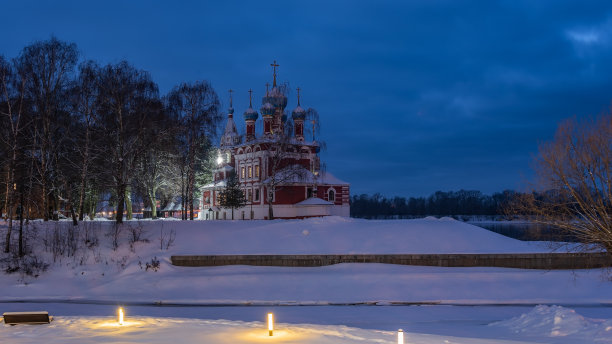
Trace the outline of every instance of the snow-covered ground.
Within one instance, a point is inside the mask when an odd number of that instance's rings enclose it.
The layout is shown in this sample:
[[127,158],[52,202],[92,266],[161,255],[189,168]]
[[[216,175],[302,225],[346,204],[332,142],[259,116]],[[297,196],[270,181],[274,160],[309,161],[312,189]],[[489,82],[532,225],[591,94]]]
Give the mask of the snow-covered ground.
[[[40,336],[57,343],[140,342],[159,343],[180,335],[180,342],[234,343],[267,342],[300,343],[394,343],[390,324],[414,324],[414,332],[406,328],[406,343],[494,343],[519,342],[574,343],[612,343],[612,284],[603,270],[567,271],[549,271],[494,268],[452,268],[367,264],[348,264],[311,268],[234,266],[199,268],[175,267],[170,264],[170,256],[178,254],[286,254],[345,253],[458,253],[547,252],[546,244],[517,241],[471,225],[449,219],[394,220],[374,221],[331,217],[304,220],[248,221],[151,221],[131,222],[126,226],[141,227],[148,242],[137,242],[131,250],[128,239],[132,231],[123,229],[119,248],[113,252],[110,246],[111,223],[90,223],[90,233],[97,232],[100,245],[78,250],[73,257],[61,257],[37,278],[16,273],[2,276],[0,280],[0,312],[42,308],[57,316],[50,326],[0,326],[0,342],[24,343]],[[254,312],[265,314],[267,308],[282,312],[292,308],[302,315],[289,316],[283,330],[286,335],[269,338]],[[140,309],[130,326],[117,327],[111,319],[102,316],[118,304]],[[434,325],[429,327],[401,321],[402,316],[417,318],[435,308],[438,314],[430,318]],[[204,309],[236,309],[223,320],[213,314],[203,317],[191,314]],[[37,224],[38,238],[53,232],[55,224]],[[343,321],[353,313],[360,313],[364,322]],[[156,258],[161,262],[157,272],[145,268]],[[448,306],[405,306],[424,302]],[[380,312],[394,314],[396,321],[387,320]],[[176,234],[173,244],[166,248],[171,232]],[[39,256],[52,262],[52,254],[43,252]],[[461,327],[452,321],[461,311]],[[104,312],[94,313],[88,310],[106,307]],[[181,307],[146,307],[173,304]],[[0,232],[4,233],[5,224],[0,223]]]

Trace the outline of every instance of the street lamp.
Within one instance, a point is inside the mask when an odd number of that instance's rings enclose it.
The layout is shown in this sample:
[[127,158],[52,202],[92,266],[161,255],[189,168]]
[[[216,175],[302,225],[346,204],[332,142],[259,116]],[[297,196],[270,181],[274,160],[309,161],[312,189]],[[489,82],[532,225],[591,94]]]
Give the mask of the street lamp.
[[219,154],[216,160],[217,164],[220,165],[223,163],[223,157],[220,155]]

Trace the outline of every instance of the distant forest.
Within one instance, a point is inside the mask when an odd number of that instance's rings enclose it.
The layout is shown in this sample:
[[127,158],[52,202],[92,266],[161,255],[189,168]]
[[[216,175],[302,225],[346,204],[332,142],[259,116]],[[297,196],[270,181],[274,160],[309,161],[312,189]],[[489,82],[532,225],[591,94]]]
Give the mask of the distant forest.
[[410,218],[429,216],[473,216],[477,215],[496,216],[503,216],[505,208],[517,193],[511,190],[507,190],[489,195],[485,195],[479,191],[467,190],[445,192],[438,191],[427,197],[412,197],[408,198],[396,196],[391,198],[385,197],[378,193],[371,195],[364,194],[351,196],[351,217],[373,219]]

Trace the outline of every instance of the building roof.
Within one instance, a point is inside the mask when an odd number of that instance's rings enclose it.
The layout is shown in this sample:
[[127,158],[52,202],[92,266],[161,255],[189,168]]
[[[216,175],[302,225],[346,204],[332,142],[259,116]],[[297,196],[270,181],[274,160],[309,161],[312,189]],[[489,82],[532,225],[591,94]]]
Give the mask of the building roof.
[[[348,185],[350,184],[337,178],[328,172],[322,172],[316,177],[312,172],[300,165],[292,165],[280,170],[275,174],[274,179],[277,183],[284,184],[315,184],[315,180],[317,185]],[[268,178],[262,182],[265,184],[272,182],[272,178]]]
[[334,205],[334,203],[327,201],[324,200],[320,198],[314,197],[312,197],[297,203],[294,205]]
[[207,184],[202,187],[205,188],[215,188],[215,187],[219,188],[223,188],[227,185],[227,181],[225,180],[219,180],[221,181],[212,182]]

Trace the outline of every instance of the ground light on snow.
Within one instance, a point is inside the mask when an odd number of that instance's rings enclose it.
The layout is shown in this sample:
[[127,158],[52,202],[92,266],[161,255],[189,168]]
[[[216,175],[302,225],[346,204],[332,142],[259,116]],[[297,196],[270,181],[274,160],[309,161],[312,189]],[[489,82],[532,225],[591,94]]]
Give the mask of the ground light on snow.
[[[274,335],[270,337],[270,312],[266,317],[268,321],[248,322],[241,321],[146,317],[134,317],[126,318],[121,326],[115,317],[73,316],[56,316],[50,325],[36,325],[0,326],[0,343],[30,343],[44,338],[45,343],[133,343],[209,343],[213,344],[244,343],[343,344],[347,343],[428,344],[440,343],[459,344],[561,343],[565,344],[584,343],[612,343],[612,320],[589,319],[577,314],[574,310],[558,306],[544,306],[540,305],[520,316],[482,326],[468,337],[449,336],[399,331],[387,331],[357,328],[345,326],[277,323],[273,329]],[[482,338],[482,333],[493,328],[500,338]]]
[[[201,320],[174,318],[133,317],[121,327],[113,318],[93,317],[58,317],[50,325],[40,326],[1,326],[0,331],[0,340],[4,343],[13,343],[17,344],[28,343],[44,338],[45,343],[53,344],[92,343],[210,343],[214,344],[259,343],[328,344],[370,343],[394,344],[396,332],[360,329],[341,326],[335,326],[280,323],[271,338],[263,322],[248,322],[217,320]],[[446,343],[465,344],[485,344],[526,343],[515,341],[452,337],[411,333],[407,333],[407,343],[420,344]]]
[[124,323],[124,311],[122,307],[119,307],[118,310],[118,321],[119,325],[123,325]]

